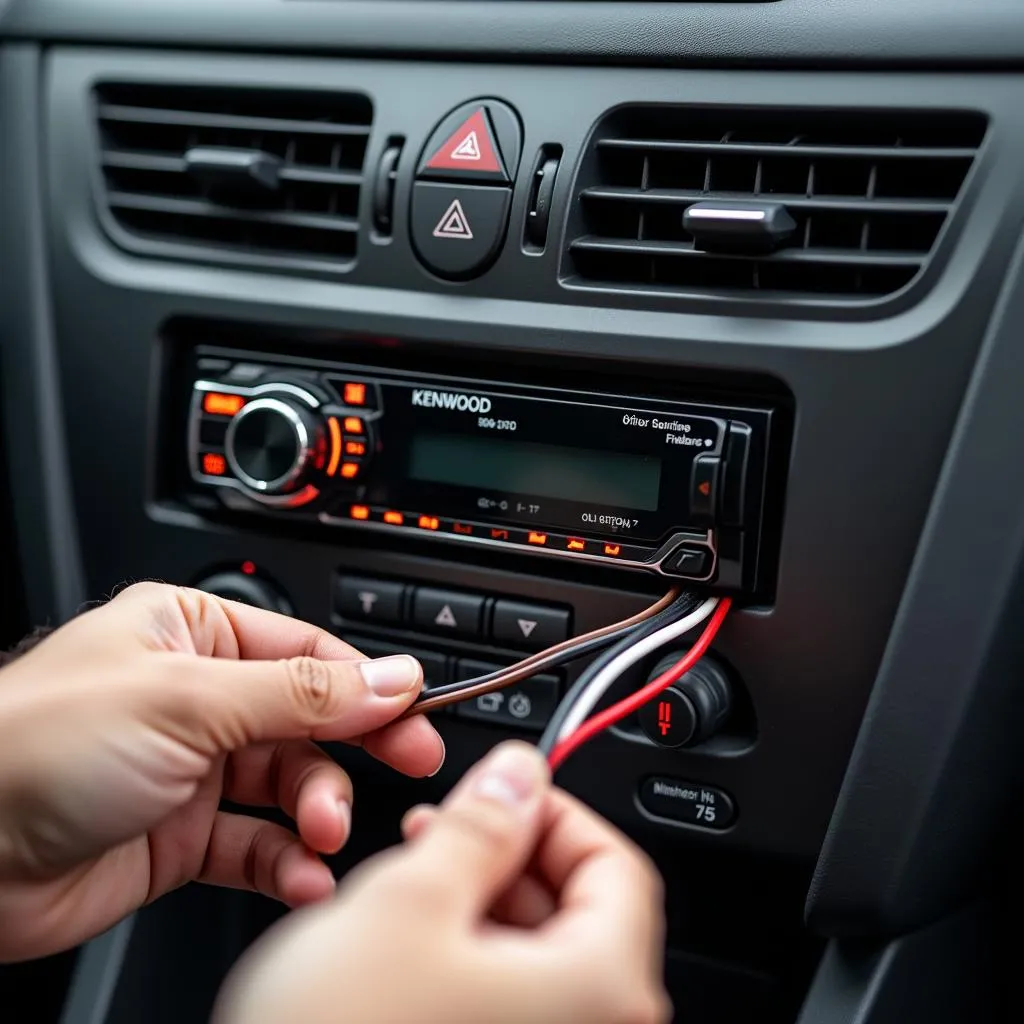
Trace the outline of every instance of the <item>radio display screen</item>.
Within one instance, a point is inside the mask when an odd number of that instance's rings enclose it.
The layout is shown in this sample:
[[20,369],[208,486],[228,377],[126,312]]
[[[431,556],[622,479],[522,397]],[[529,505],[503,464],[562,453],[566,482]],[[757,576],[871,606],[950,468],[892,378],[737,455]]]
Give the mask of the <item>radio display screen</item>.
[[652,512],[658,509],[663,461],[655,456],[583,449],[535,442],[469,435],[416,433],[411,440],[408,469],[410,477],[421,481],[463,487],[491,489],[510,493]]

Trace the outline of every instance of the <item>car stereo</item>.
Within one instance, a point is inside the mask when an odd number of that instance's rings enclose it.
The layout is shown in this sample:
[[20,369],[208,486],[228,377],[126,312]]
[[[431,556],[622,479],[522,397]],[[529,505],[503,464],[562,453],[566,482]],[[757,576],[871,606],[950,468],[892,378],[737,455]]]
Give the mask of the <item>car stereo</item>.
[[188,428],[188,456],[193,482],[216,490],[227,506],[358,530],[404,532],[452,543],[622,566],[727,587],[752,587],[761,537],[768,451],[775,413],[771,407],[716,405],[406,372],[358,365],[292,364],[280,358],[238,361],[206,358],[195,363]]

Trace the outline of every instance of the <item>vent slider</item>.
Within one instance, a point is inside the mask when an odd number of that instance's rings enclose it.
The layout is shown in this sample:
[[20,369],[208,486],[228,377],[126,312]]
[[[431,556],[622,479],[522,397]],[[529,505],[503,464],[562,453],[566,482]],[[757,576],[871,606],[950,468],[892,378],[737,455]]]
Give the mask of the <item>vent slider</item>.
[[683,211],[683,229],[691,235],[697,248],[707,251],[726,251],[736,253],[765,253],[781,248],[793,236],[797,226],[784,204],[776,202],[709,201],[694,203]]
[[280,158],[261,150],[220,147],[193,147],[184,154],[185,169],[199,184],[205,195],[212,201],[232,206],[240,199],[254,198],[276,192],[281,187],[280,174],[283,162]]

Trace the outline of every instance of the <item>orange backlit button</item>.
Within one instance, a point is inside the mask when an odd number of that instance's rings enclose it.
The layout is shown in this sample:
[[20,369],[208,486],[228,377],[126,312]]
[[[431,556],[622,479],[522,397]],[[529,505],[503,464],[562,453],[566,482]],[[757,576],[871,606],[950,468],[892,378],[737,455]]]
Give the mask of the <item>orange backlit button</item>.
[[453,532],[462,535],[472,535],[473,531],[473,526],[456,522],[453,525]]
[[245,399],[239,395],[210,392],[205,395],[203,403],[204,412],[213,415],[233,416],[245,405]]
[[346,433],[360,435],[364,433],[364,427],[363,422],[360,418],[351,416],[344,419],[343,428]]
[[391,525],[401,526],[404,522],[404,517],[402,513],[397,511],[386,511],[383,516],[384,522]]
[[361,456],[365,454],[366,450],[366,444],[360,441],[347,441],[344,448],[345,454],[349,456]]
[[348,382],[344,384],[343,393],[343,400],[346,405],[361,406],[365,404],[366,400],[366,384],[357,382]]
[[205,453],[202,457],[202,470],[205,475],[222,476],[227,472],[227,464],[224,456],[216,453]]
[[350,509],[350,517],[356,520],[368,520],[370,516],[370,510],[367,506],[357,505],[353,505]]
[[490,536],[492,540],[508,541],[510,538],[509,530],[505,529],[492,528],[490,532]]
[[327,475],[334,476],[337,471],[341,457],[342,451],[342,437],[340,425],[336,417],[332,416],[328,418],[328,424],[331,441],[331,454],[327,469]]
[[569,538],[567,541],[567,548],[569,551],[582,552],[585,550],[586,545],[584,540],[576,538]]
[[354,480],[359,472],[359,465],[354,462],[344,462],[341,467],[341,476],[345,479]]
[[545,533],[530,531],[528,535],[528,543],[536,545],[547,545],[548,535]]
[[418,520],[418,524],[419,528],[429,530],[437,530],[440,524],[438,518],[433,516],[421,515]]
[[604,546],[604,553],[606,556],[617,557],[621,554],[621,545],[617,544],[610,544],[606,543]]

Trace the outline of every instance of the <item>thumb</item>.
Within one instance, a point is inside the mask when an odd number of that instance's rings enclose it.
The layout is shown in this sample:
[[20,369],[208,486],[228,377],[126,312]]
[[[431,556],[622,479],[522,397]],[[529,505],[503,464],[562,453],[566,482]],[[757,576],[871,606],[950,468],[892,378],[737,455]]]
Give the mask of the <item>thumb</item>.
[[519,876],[534,851],[540,829],[544,799],[551,782],[546,761],[536,748],[521,742],[508,742],[496,748],[470,771],[441,806],[429,828],[415,843],[408,855],[413,866],[446,888],[446,904],[457,913],[477,917],[486,912],[497,898]]
[[304,737],[320,740],[347,740],[378,730],[399,716],[418,697],[424,679],[419,662],[406,654],[374,659],[323,660],[307,656],[271,661],[238,661],[224,658],[169,655],[178,662],[175,673],[178,679],[190,679],[193,686],[174,685],[162,688],[165,698],[161,703],[177,726],[185,730],[190,740],[201,743],[211,756],[258,742]]

